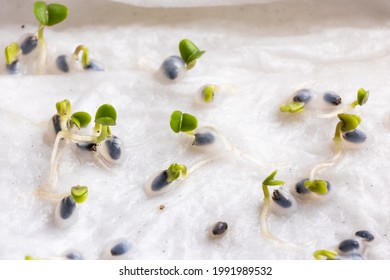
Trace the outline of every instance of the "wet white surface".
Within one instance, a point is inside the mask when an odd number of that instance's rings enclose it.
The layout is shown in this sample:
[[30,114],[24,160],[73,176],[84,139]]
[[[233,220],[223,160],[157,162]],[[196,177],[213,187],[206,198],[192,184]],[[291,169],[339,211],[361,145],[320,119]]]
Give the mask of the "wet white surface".
[[[390,127],[389,122],[389,62],[388,49],[390,42],[389,4],[385,1],[301,1],[297,0],[258,5],[183,9],[148,9],[104,1],[94,1],[94,7],[87,6],[93,1],[66,1],[70,8],[68,20],[46,31],[48,66],[46,75],[0,76],[0,118],[3,128],[0,138],[1,168],[0,259],[23,259],[27,254],[39,257],[55,257],[74,247],[88,259],[96,259],[105,257],[104,247],[115,239],[125,238],[133,244],[129,258],[140,259],[311,259],[315,249],[331,249],[358,230],[367,229],[376,236],[364,257],[371,259],[389,259],[390,241],[388,235],[390,229],[388,184]],[[361,127],[369,134],[368,143],[361,148],[345,151],[341,159],[331,168],[319,171],[320,176],[332,182],[334,188],[328,199],[312,203],[298,201],[296,212],[286,217],[270,214],[269,228],[278,238],[293,243],[309,243],[304,246],[277,244],[263,237],[260,232],[260,216],[262,205],[261,181],[274,169],[279,169],[277,178],[284,180],[288,190],[297,181],[308,176],[312,166],[333,156],[332,139],[337,119],[321,119],[316,112],[308,110],[298,116],[282,115],[277,108],[293,91],[306,86],[320,92],[331,90],[339,93],[346,105],[354,100],[358,88],[363,87],[371,91],[369,102],[355,111],[362,117]],[[48,181],[52,147],[44,141],[47,121],[55,112],[55,103],[66,98],[70,100],[74,111],[88,111],[93,115],[100,104],[109,103],[114,105],[118,113],[117,125],[111,130],[124,141],[124,162],[120,166],[107,170],[77,154],[75,149],[65,148],[59,170],[59,183],[55,192],[64,193],[77,184],[89,185],[89,198],[78,209],[78,222],[66,229],[56,227],[53,217],[56,203],[36,196],[36,189]],[[192,166],[210,157],[191,146],[191,136],[173,133],[169,127],[169,116],[174,109],[196,115],[201,126],[214,126],[240,153],[227,152],[194,172],[186,180],[178,182],[170,193],[151,198],[146,196],[142,188],[151,175],[175,162]],[[190,39],[207,52],[179,84],[167,85],[158,82],[153,74],[165,57],[178,54],[177,44],[183,38]],[[24,34],[36,31],[36,23],[31,11],[32,1],[6,2],[0,12],[0,46],[4,47]],[[101,73],[74,73],[66,75],[55,74],[51,66],[57,55],[72,52],[78,44],[88,45],[92,57],[101,62],[107,69]],[[220,100],[217,106],[200,105],[196,101],[196,93],[201,86],[210,83],[224,85],[228,90],[217,96]],[[209,239],[208,232],[217,221],[226,221],[229,226],[227,234],[219,240]],[[262,165],[254,165],[244,155],[257,159]],[[89,126],[83,133],[92,132]],[[3,66],[5,61],[2,55],[0,62]]]

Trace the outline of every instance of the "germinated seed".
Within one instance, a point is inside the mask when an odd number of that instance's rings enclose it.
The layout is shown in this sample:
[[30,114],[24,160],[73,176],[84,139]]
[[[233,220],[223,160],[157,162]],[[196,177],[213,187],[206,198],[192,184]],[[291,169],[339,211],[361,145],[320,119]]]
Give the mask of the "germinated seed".
[[272,197],[273,201],[279,205],[280,206],[284,208],[289,208],[293,205],[292,204],[291,200],[287,199],[279,190],[274,190],[273,193]]
[[206,132],[207,133],[195,133],[195,138],[193,142],[193,145],[199,146],[206,145],[214,143],[215,139],[214,135],[210,133]]
[[90,63],[83,68],[90,71],[104,71],[104,67],[98,62],[94,60],[90,60]]
[[296,91],[294,96],[293,99],[294,102],[299,102],[308,103],[311,99],[313,94],[312,90],[308,89],[301,89],[297,91]]
[[176,79],[182,74],[185,72],[185,63],[181,57],[177,56],[170,56],[164,60],[160,68],[164,76],[171,80],[175,80]]
[[62,219],[66,219],[70,218],[74,211],[76,207],[76,204],[72,196],[69,196],[62,199],[60,209],[60,215]]
[[33,51],[37,46],[38,42],[38,40],[37,36],[33,35],[30,35],[25,38],[25,39],[20,45],[21,50],[23,55],[26,55]]
[[167,171],[162,171],[152,182],[151,187],[152,191],[156,191],[155,192],[159,191],[170,183],[168,181],[168,176]]
[[366,134],[362,131],[358,129],[355,129],[355,130],[347,132],[343,134],[343,138],[348,141],[354,143],[359,144],[365,142],[365,141],[367,138]]
[[353,239],[348,239],[343,241],[339,244],[339,245],[338,249],[343,252],[347,252],[352,251],[356,249],[359,249],[359,242]]

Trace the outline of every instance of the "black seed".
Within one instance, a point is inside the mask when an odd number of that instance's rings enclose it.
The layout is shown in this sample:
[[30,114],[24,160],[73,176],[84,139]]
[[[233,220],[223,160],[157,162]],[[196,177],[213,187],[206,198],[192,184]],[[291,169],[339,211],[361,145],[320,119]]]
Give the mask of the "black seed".
[[90,63],[84,67],[84,69],[92,71],[104,71],[104,67],[96,61],[92,60],[90,60]]
[[167,171],[163,171],[154,179],[151,185],[151,189],[154,191],[158,191],[160,190],[169,184],[168,180],[168,176]]
[[288,199],[278,190],[274,190],[272,197],[272,198],[275,202],[276,203],[280,206],[284,208],[288,208],[292,206],[292,202]]
[[105,140],[105,145],[107,146],[108,152],[111,158],[115,160],[118,160],[121,156],[121,142],[118,137],[114,136],[111,136]]
[[71,195],[61,200],[60,212],[61,218],[66,219],[67,219],[71,216],[74,211],[76,207],[76,204]]
[[57,68],[63,72],[68,73],[70,69],[67,60],[68,56],[64,55],[59,55],[56,60],[56,64]]
[[61,125],[61,123],[60,116],[57,114],[52,117],[52,121],[55,133],[56,134],[62,130]]
[[83,260],[83,258],[81,254],[77,252],[70,252],[66,254],[65,257],[70,260]]
[[171,56],[166,59],[162,62],[161,68],[165,76],[172,80],[176,79],[179,75],[182,70],[183,72],[184,66],[185,68],[185,63],[181,57],[177,56]]
[[27,37],[20,45],[21,50],[23,55],[26,55],[33,51],[36,47],[38,43],[38,39],[35,35],[31,35]]
[[359,242],[355,240],[351,239],[347,239],[347,240],[342,241],[339,245],[338,249],[343,252],[348,252],[359,248]]
[[341,104],[342,100],[340,96],[338,94],[331,92],[326,92],[323,97],[323,100],[330,104],[337,106],[337,105]]
[[358,129],[355,129],[355,130],[347,132],[343,134],[343,138],[348,141],[354,143],[361,143],[365,142],[366,138],[367,138],[366,134],[362,131]]
[[19,71],[19,62],[20,61],[16,60],[14,62],[10,64],[6,64],[6,68],[8,73],[11,74],[17,74]]
[[293,96],[293,101],[296,102],[300,102],[307,103],[311,100],[312,96],[312,91],[309,89],[301,89],[297,91],[296,92],[294,98]]
[[359,231],[358,231],[354,234],[357,236],[362,238],[367,241],[371,241],[374,240],[374,237],[369,231],[363,230]]
[[211,144],[215,141],[215,138],[213,134],[207,132],[205,133],[195,133],[195,138],[193,142],[193,145],[199,146]]
[[130,248],[130,244],[128,242],[124,241],[115,245],[111,250],[111,255],[114,256],[119,256],[124,254],[128,252]]
[[215,235],[222,235],[228,228],[228,224],[225,222],[217,222],[214,226],[212,230],[212,234]]
[[296,183],[295,188],[296,192],[299,194],[306,194],[310,193],[310,189],[309,191],[304,185],[304,182],[307,180],[309,180],[309,178],[304,178],[306,179],[303,179]]
[[91,151],[96,151],[97,149],[97,145],[94,143],[86,143],[82,144],[76,143],[77,147],[84,150]]

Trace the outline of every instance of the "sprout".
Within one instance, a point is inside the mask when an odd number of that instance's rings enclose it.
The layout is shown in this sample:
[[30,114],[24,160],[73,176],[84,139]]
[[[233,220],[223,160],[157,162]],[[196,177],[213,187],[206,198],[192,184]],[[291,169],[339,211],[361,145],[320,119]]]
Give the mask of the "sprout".
[[171,114],[170,121],[170,126],[172,130],[176,133],[183,132],[185,132],[192,135],[192,131],[196,129],[198,125],[198,122],[195,116],[185,113],[180,112],[182,111],[175,111]]
[[281,112],[296,113],[302,112],[303,111],[306,104],[309,103],[315,94],[314,90],[304,88],[296,91],[292,94],[292,97],[290,102],[286,104],[282,104],[279,108]]
[[182,39],[179,44],[179,50],[182,57],[176,56],[171,56],[165,59],[160,67],[159,71],[159,75],[162,81],[173,81],[177,82],[181,80],[184,76],[187,70],[191,69],[195,66],[196,62],[206,51],[200,51],[198,47],[194,43],[187,39]]
[[71,191],[71,195],[74,201],[79,204],[83,203],[87,198],[88,194],[88,187],[86,186],[81,186],[80,185],[72,187]]
[[364,143],[367,137],[360,129],[357,129],[362,119],[357,115],[351,114],[339,114],[338,117],[340,121],[337,125],[335,130],[334,139],[335,144],[338,149],[341,149],[341,143],[343,139],[349,142],[359,144]]
[[59,4],[51,4],[47,5],[44,1],[38,1],[34,3],[34,13],[36,18],[40,24],[38,32],[38,40],[44,41],[44,26],[52,26],[57,24],[63,21],[67,18],[68,14],[68,10],[66,6]]
[[351,105],[352,108],[354,108],[358,105],[362,106],[363,105],[366,103],[369,97],[369,92],[362,88],[360,88],[357,93],[357,98]]
[[55,220],[56,224],[60,227],[68,227],[74,224],[77,219],[76,204],[81,204],[86,200],[88,193],[88,187],[84,186],[78,186],[71,187],[71,194],[66,196],[58,202],[55,212]]
[[323,250],[318,250],[313,253],[313,257],[317,260],[336,260],[338,256],[337,252],[333,251],[326,250],[322,249]]
[[71,105],[69,100],[66,99],[56,103],[57,114],[54,115],[49,122],[48,127],[47,137],[46,137],[48,141],[53,142],[57,134],[61,131],[66,132],[70,132],[75,126],[78,129],[85,127],[89,124],[91,120],[91,116],[86,112],[76,112],[73,114],[71,114]]
[[283,181],[274,179],[276,174],[277,174],[277,170],[275,170],[267,177],[266,177],[262,183],[262,188],[264,197],[263,201],[263,205],[261,213],[261,231],[263,235],[267,238],[274,240],[274,241],[283,242],[275,237],[274,236],[270,231],[268,227],[268,221],[269,209],[271,201],[271,198],[270,193],[268,187],[271,186],[278,186],[286,184]]
[[177,180],[186,178],[187,174],[187,167],[184,165],[175,163],[170,165],[167,169],[159,172],[150,178],[144,188],[145,193],[149,196],[153,196],[162,194],[171,191],[172,187],[171,183]]
[[6,66],[8,73],[13,74],[15,74],[19,72],[19,64],[18,57],[21,51],[20,46],[16,43],[12,43],[5,48]]

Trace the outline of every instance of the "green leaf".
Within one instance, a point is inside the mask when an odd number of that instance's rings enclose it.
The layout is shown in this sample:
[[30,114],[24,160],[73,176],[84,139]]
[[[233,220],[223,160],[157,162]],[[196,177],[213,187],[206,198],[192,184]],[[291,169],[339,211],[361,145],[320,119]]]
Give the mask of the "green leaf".
[[210,85],[203,88],[202,93],[202,97],[204,102],[209,103],[213,101],[214,96],[214,92],[216,88],[216,86],[214,85]]
[[182,122],[182,112],[180,111],[175,111],[171,114],[170,121],[170,126],[172,130],[176,133],[179,133],[181,128]]
[[274,178],[277,173],[277,170],[274,170],[263,182],[262,184],[268,186],[274,186],[283,185],[286,183],[284,182],[279,180],[275,180]]
[[338,114],[338,117],[342,123],[341,130],[342,132],[346,132],[351,131],[357,128],[361,121],[361,118],[357,115],[352,114],[348,114],[342,113],[344,114]]
[[185,62],[188,65],[195,61],[197,59],[201,57],[205,52],[206,51],[200,51],[199,49],[194,43],[187,39],[184,39],[180,41],[179,46],[179,50],[182,58]]
[[62,101],[56,103],[56,107],[58,115],[61,116],[69,116],[71,112],[71,105],[69,100],[66,99]]
[[117,115],[115,108],[112,105],[108,104],[103,104],[105,105],[101,105],[98,109],[95,116],[95,122],[99,124],[104,125],[112,126],[116,125],[116,121]]
[[309,181],[311,180],[307,180],[304,182],[304,186],[312,192],[318,194],[323,195],[328,193],[327,182],[323,180],[317,180]]
[[5,51],[6,63],[9,65],[16,61],[18,58],[20,51],[21,50],[19,45],[18,44],[14,42],[15,43],[12,43],[5,48]]
[[364,105],[367,101],[369,97],[369,91],[367,91],[362,88],[361,87],[358,91],[357,96],[358,103],[360,106]]
[[47,25],[49,20],[49,18],[47,10],[47,6],[45,2],[42,1],[38,1],[34,3],[33,11],[35,16],[41,25]]
[[187,173],[187,169],[185,165],[174,163],[175,164],[171,164],[167,170],[168,179],[168,182],[171,182],[176,180],[180,177],[185,177]]
[[88,194],[88,187],[86,186],[82,186],[78,185],[71,188],[71,194],[75,202],[79,204],[83,203],[87,198]]
[[48,20],[47,25],[50,26],[56,25],[57,24],[63,21],[67,18],[68,14],[68,9],[66,6],[59,4],[50,4],[47,6]]
[[72,122],[76,124],[79,129],[88,125],[91,121],[91,115],[86,112],[75,112],[71,117]]
[[305,109],[304,108],[305,103],[303,102],[292,102],[288,104],[284,104],[279,107],[279,108],[281,112],[296,113],[301,112]]
[[192,131],[196,129],[198,125],[198,122],[195,116],[185,113],[184,113],[182,117],[181,131],[183,132],[187,132]]
[[170,126],[172,130],[176,133],[183,132],[188,132],[192,131],[197,128],[198,122],[195,116],[191,115],[187,113],[183,113],[180,111],[175,111],[171,114],[170,121]]

